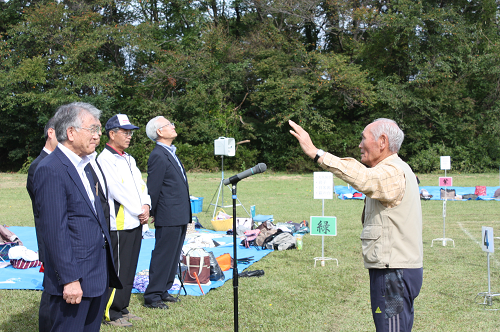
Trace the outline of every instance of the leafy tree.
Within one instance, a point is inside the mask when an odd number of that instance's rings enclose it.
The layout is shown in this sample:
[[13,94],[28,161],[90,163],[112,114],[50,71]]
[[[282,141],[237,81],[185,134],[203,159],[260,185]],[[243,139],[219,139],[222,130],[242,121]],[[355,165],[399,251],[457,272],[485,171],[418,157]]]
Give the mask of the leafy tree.
[[6,156],[13,162],[18,162],[37,155],[43,143],[41,136],[43,127],[58,106],[64,103],[80,100],[88,101],[105,110],[114,104],[114,97],[123,81],[124,55],[116,51],[116,44],[120,42],[122,47],[128,45],[131,26],[110,26],[102,23],[103,17],[98,11],[101,7],[83,2],[69,6],[59,3],[34,4],[24,10],[23,20],[7,30],[5,39],[0,48],[1,63],[0,68],[0,88],[3,97],[0,102],[0,126],[9,130],[2,134],[0,142],[0,154]]
[[[466,171],[480,171],[495,167],[492,156],[498,155],[498,130],[483,120],[486,112],[494,124],[499,122],[496,100],[498,89],[485,75],[496,81],[498,77],[498,58],[490,56],[497,52],[498,34],[491,29],[485,29],[483,24],[486,14],[476,15],[462,15],[477,4],[470,2],[455,3],[399,1],[384,14],[381,28],[369,34],[367,45],[356,60],[368,65],[377,78],[380,104],[376,116],[391,117],[399,121],[408,136],[401,153],[417,171],[427,172],[436,169],[439,161],[438,153],[446,153],[453,156],[454,167]],[[484,145],[477,144],[485,141]]]
[[[14,169],[37,155],[42,145],[42,127],[59,105],[76,100],[91,102],[104,111],[103,122],[115,113],[124,112],[142,128],[154,116],[163,115],[174,121],[179,134],[176,143],[188,169],[218,170],[219,158],[213,156],[213,140],[220,136],[233,137],[238,141],[250,139],[250,143],[238,146],[238,157],[228,159],[227,168],[242,169],[260,161],[277,170],[304,171],[316,168],[302,153],[288,130],[287,119],[293,119],[309,130],[316,144],[339,155],[358,156],[359,133],[369,121],[379,117],[395,118],[407,135],[400,154],[420,173],[438,168],[439,155],[448,154],[453,157],[453,167],[465,171],[482,171],[496,167],[500,161],[499,62],[498,6],[495,0],[421,1],[324,0],[233,1],[199,0],[128,0],[120,2],[109,0],[79,0],[58,2],[13,0],[0,3],[0,131],[0,156],[2,169]],[[142,130],[136,134],[130,151],[144,170],[153,144]]]

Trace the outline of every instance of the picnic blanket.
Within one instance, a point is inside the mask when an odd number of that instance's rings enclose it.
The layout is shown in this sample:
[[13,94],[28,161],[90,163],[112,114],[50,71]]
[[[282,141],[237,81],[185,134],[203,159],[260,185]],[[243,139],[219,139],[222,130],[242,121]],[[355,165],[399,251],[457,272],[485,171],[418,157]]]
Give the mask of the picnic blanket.
[[[475,194],[475,187],[456,187],[454,186],[450,187],[428,186],[423,186],[418,188],[420,190],[424,189],[427,190],[429,194],[434,196],[430,200],[440,200],[440,188],[447,189],[454,189],[457,195],[461,195],[459,196],[470,194]],[[486,196],[477,196],[477,200],[498,200],[500,199],[494,198],[494,194],[496,190],[500,188],[499,185],[495,187],[486,187]]]
[[[43,273],[39,273],[39,267],[21,270],[10,266],[0,269],[0,289],[21,289],[42,290]],[[216,232],[208,230],[200,230],[199,233],[211,234],[214,240],[222,244],[221,246],[214,248],[205,248],[205,250],[213,252],[216,257],[225,253],[228,253],[233,256],[232,236],[227,236],[222,232]],[[238,271],[240,272],[273,251],[271,250],[260,250],[256,248],[246,248],[238,244],[237,255],[237,259],[253,256],[253,261],[247,264],[242,263],[238,264]],[[25,227],[13,226],[8,228],[16,234],[27,248],[36,251],[38,250],[35,231],[35,227]],[[142,240],[141,249],[138,263],[137,272],[144,270],[149,268],[151,253],[154,247],[155,239],[151,238]],[[212,283],[206,286],[202,286],[205,294],[211,289],[222,286],[225,282],[232,279],[233,269],[225,272],[225,281],[210,282]],[[188,295],[192,295],[197,296],[202,295],[198,285],[185,285]],[[139,293],[138,289],[133,289],[132,293]],[[181,294],[185,294],[182,290]]]
[[[475,187],[450,187],[428,186],[422,186],[418,188],[420,192],[423,189],[427,190],[429,194],[433,196],[430,200],[440,200],[440,188],[455,189],[457,195],[475,194]],[[365,197],[365,195],[356,191],[353,187],[341,186],[335,186],[335,191],[341,199],[356,199],[363,200]],[[486,196],[478,196],[477,200],[500,200],[500,199],[494,198],[494,194],[496,190],[500,188],[499,185],[495,187],[486,187]]]

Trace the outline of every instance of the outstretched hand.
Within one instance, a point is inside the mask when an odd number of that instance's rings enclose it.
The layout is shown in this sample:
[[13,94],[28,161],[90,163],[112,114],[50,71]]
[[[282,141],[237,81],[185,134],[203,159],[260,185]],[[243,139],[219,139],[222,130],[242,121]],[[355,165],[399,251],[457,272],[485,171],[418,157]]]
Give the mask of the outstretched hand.
[[292,128],[294,130],[290,130],[290,133],[297,138],[301,147],[306,155],[313,159],[315,157],[318,150],[314,145],[308,133],[300,126],[293,121],[289,119],[289,124]]

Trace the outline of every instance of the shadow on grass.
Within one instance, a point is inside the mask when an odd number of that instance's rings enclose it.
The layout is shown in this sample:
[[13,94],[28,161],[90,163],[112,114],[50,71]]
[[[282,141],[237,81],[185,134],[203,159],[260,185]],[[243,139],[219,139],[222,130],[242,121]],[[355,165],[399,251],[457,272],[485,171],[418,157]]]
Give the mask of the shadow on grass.
[[[7,317],[3,321],[2,327],[0,330],[4,332],[34,332],[38,331],[38,320],[39,300],[34,299],[30,299],[29,302],[23,300],[22,311],[12,314],[7,313]],[[11,301],[15,302],[16,298]]]

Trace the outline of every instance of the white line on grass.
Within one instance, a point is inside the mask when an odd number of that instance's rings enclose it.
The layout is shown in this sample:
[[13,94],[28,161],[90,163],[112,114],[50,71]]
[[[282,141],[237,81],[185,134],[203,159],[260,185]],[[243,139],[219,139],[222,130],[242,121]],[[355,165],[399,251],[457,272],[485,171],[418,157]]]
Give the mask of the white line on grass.
[[[463,227],[462,223],[458,222],[459,227],[460,227],[465,234],[474,241],[482,248],[481,242],[477,240],[467,229]],[[494,258],[493,259],[496,267],[500,266],[500,262]]]

